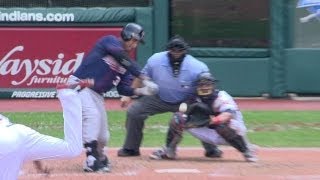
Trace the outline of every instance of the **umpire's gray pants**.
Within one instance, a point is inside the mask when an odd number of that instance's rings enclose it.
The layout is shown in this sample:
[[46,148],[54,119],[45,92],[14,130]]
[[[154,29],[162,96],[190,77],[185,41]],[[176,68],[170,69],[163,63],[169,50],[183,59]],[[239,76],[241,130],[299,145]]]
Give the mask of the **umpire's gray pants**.
[[150,116],[157,114],[168,112],[177,112],[179,108],[180,103],[176,104],[170,104],[165,102],[160,99],[158,95],[153,95],[155,96],[143,96],[136,100],[129,106],[127,111],[126,128],[127,132],[125,142],[123,148],[127,149],[136,150],[138,151],[142,141],[144,124],[145,120]]

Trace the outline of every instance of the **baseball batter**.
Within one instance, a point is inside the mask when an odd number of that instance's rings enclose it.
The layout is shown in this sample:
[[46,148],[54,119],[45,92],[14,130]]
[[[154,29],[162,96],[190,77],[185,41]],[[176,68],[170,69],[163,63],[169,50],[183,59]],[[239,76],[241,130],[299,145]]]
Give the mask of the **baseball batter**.
[[[177,144],[181,141],[183,130],[187,131],[195,137],[210,144],[220,145],[224,145],[228,144],[232,146],[242,153],[246,161],[251,162],[256,162],[257,159],[246,136],[246,127],[244,123],[242,114],[233,98],[226,92],[215,89],[215,84],[216,80],[212,77],[210,73],[206,72],[200,74],[197,84],[197,92],[199,99],[194,105],[186,108],[184,104],[180,107],[180,111],[186,111],[184,115],[182,112],[175,113],[170,125],[167,136],[166,148],[155,151],[150,156],[150,158],[155,159],[164,159],[162,158],[173,159],[176,157],[176,152]],[[199,124],[199,121],[201,125],[197,125],[197,128],[193,128],[195,124]],[[204,119],[204,123],[200,122]]]
[[[94,79],[94,87],[86,88],[80,90],[79,95],[82,102],[83,116],[83,142],[86,149],[86,154],[87,158],[84,164],[84,172],[110,172],[110,163],[107,157],[104,153],[104,149],[110,137],[103,93],[108,91],[115,87],[120,95],[130,96],[135,95],[151,95],[157,92],[157,85],[143,78],[138,65],[128,57],[128,53],[136,49],[140,41],[143,42],[144,34],[144,29],[139,25],[134,23],[130,23],[123,27],[120,39],[110,34],[99,39],[91,50],[86,56],[79,67],[71,77],[69,78],[68,83],[72,83],[76,82],[80,79]],[[131,89],[132,75],[142,79],[145,86],[140,88]]]
[[38,132],[24,125],[11,123],[8,118],[0,114],[0,180],[16,180],[20,169],[25,161],[48,159],[69,158],[77,156],[81,154],[82,150],[82,111],[81,102],[78,94],[76,91],[69,89],[61,89],[57,91],[59,100],[60,100],[63,111],[64,123],[64,131],[65,139],[61,139],[41,134]]

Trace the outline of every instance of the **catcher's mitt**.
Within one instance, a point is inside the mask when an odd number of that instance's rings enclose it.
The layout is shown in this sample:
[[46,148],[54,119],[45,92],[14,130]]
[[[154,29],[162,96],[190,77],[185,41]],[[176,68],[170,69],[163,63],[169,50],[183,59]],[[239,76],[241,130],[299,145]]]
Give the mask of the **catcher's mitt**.
[[191,104],[187,110],[186,112],[187,118],[186,122],[185,123],[185,128],[189,128],[204,127],[209,125],[211,120],[210,118],[211,110],[206,103],[198,102],[197,103]]

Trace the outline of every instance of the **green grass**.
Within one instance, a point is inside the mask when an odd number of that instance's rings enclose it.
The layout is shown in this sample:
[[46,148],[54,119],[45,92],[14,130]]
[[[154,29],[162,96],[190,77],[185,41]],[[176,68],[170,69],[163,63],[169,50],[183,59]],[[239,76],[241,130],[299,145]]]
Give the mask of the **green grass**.
[[[248,135],[251,142],[263,147],[320,147],[320,143],[319,139],[320,135],[320,111],[243,111],[244,116],[248,130]],[[44,134],[51,135],[56,137],[63,138],[63,125],[62,114],[59,112],[43,112],[35,113],[2,113],[9,117],[14,122],[24,124]],[[164,144],[168,121],[172,115],[168,113],[166,113],[150,117],[146,122],[144,132],[144,138],[142,146],[147,147],[156,147],[161,146]],[[120,147],[124,141],[125,129],[125,112],[121,111],[113,111],[108,112],[110,132],[111,132],[110,147]],[[195,147],[200,146],[199,140],[186,133],[180,146],[191,146]]]

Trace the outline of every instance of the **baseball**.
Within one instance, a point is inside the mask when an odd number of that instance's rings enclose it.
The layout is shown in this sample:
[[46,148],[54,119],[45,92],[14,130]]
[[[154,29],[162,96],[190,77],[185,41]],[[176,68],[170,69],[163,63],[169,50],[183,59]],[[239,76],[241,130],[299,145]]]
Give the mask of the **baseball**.
[[179,112],[185,113],[187,110],[187,104],[185,103],[181,103],[179,107]]

